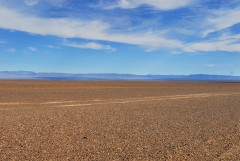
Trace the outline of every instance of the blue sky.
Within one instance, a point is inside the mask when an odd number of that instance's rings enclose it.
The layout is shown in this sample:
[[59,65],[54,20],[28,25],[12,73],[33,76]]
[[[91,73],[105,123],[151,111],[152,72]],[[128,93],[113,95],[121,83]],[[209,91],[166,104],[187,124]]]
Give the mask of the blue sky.
[[132,0],[15,0],[0,0],[0,71],[27,70],[27,71],[44,72],[87,73],[118,73],[141,74],[211,74],[240,75],[240,0],[234,0]]

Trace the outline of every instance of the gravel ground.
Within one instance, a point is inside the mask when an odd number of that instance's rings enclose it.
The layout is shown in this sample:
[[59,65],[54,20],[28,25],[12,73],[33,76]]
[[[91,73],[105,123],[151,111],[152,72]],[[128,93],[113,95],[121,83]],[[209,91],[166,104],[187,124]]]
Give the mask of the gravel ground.
[[125,81],[115,82],[93,81],[86,82],[54,81],[0,81],[0,160],[123,160],[191,160],[206,161],[219,160],[240,161],[240,83],[215,83],[163,82],[129,82]]

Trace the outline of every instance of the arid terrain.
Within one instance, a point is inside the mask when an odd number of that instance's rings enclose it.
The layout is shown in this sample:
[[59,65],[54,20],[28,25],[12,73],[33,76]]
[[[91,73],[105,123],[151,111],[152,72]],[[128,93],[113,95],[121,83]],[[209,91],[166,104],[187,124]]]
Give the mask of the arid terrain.
[[123,160],[177,160],[210,161],[219,160],[240,161],[240,83],[171,82],[117,81],[22,81],[0,81],[0,160]]

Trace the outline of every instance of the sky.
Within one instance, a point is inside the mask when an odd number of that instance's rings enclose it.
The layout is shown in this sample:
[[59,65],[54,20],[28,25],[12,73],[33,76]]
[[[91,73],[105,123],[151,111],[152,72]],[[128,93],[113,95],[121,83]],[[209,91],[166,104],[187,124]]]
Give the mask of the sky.
[[45,72],[78,73],[113,73],[138,74],[142,75],[149,74],[177,75],[200,74],[233,75],[240,75],[240,0],[0,0],[0,71],[16,71],[20,70],[24,71]]

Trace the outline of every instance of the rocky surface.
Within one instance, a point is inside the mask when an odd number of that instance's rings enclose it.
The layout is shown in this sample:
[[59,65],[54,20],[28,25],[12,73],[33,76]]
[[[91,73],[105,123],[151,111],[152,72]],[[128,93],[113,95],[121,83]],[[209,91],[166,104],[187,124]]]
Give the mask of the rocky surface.
[[102,81],[94,82],[34,81],[0,81],[0,160],[227,160],[236,161],[240,160],[240,83],[204,83],[172,82],[106,82]]

